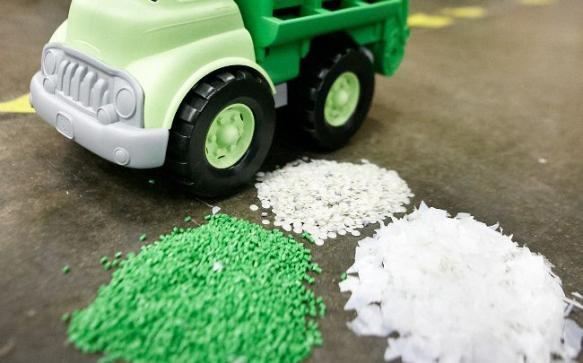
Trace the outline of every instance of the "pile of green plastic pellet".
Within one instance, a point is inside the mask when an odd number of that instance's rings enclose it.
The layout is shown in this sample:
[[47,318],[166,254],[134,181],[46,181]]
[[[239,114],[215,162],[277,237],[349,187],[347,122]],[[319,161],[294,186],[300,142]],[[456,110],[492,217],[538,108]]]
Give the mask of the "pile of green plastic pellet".
[[297,362],[307,357],[314,345],[321,345],[322,340],[316,319],[325,314],[325,304],[306,286],[315,280],[309,273],[320,273],[320,267],[311,261],[311,254],[303,245],[278,230],[269,231],[257,225],[221,214],[209,217],[206,225],[191,229],[176,229],[135,255],[129,254],[114,273],[110,284],[101,287],[94,302],[85,309],[72,314],[68,332],[70,340],[84,352],[104,352],[107,360],[119,360],[137,362]]

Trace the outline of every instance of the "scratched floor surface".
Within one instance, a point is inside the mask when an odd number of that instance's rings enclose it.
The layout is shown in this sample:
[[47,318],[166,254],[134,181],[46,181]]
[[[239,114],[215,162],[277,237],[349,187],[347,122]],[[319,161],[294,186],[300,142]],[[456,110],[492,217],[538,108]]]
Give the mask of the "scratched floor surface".
[[[418,204],[421,200],[452,212],[468,211],[491,225],[500,220],[504,230],[553,262],[567,292],[583,289],[583,142],[583,3],[579,0],[414,1],[410,21],[413,31],[406,59],[397,76],[392,79],[379,78],[374,106],[364,127],[346,149],[327,155],[305,154],[352,162],[364,157],[382,166],[398,170],[414,190]],[[68,0],[4,0],[0,2],[0,246],[0,362],[93,362],[96,356],[84,356],[66,344],[65,326],[60,320],[61,314],[86,305],[109,276],[99,265],[100,256],[139,250],[141,233],[155,236],[183,223],[184,216],[191,215],[198,223],[209,210],[207,205],[176,190],[158,171],[137,172],[115,167],[68,141],[28,111],[26,99],[29,78],[38,67],[41,49],[54,28],[66,17]],[[309,362],[382,362],[385,339],[356,338],[344,325],[353,316],[341,310],[347,298],[337,290],[338,277],[352,262],[356,238],[341,238],[313,251],[324,271],[315,287],[328,304],[328,314],[322,323],[325,345],[315,350]],[[235,197],[208,203],[220,205],[226,213],[260,222],[260,217],[247,208],[254,201],[254,190],[249,189]],[[279,135],[267,168],[303,154],[298,143]],[[72,268],[67,276],[60,271],[66,264]],[[583,325],[583,313],[577,312],[574,318]]]

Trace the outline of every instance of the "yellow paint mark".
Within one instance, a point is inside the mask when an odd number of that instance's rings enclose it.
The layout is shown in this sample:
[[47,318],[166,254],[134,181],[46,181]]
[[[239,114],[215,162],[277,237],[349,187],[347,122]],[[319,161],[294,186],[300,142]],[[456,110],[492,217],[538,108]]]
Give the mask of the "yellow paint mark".
[[470,6],[466,7],[459,7],[447,8],[443,9],[441,13],[447,16],[458,18],[476,19],[486,16],[487,12],[483,7],[477,6]]
[[411,27],[430,28],[434,29],[441,28],[449,26],[453,23],[453,19],[451,17],[435,15],[431,15],[423,13],[416,13],[409,16],[408,21],[408,25]]
[[30,106],[29,99],[29,95],[27,94],[20,97],[10,101],[4,103],[0,103],[0,113],[33,113],[36,111]]
[[519,0],[519,1],[522,5],[535,6],[542,6],[549,5],[553,4],[557,2],[556,0]]

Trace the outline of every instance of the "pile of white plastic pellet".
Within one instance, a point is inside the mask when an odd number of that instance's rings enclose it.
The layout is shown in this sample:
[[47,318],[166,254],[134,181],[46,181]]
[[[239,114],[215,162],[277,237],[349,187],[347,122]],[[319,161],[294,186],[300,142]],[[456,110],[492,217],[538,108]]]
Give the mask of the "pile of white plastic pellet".
[[[263,224],[273,223],[286,231],[293,231],[297,233],[307,232],[311,234],[317,244],[322,245],[326,239],[333,239],[340,235],[350,234],[360,236],[359,230],[368,224],[378,222],[397,213],[404,212],[412,194],[405,181],[394,171],[384,169],[364,160],[359,164],[321,160],[301,160],[289,164],[282,168],[268,173],[259,173],[257,186],[258,196],[264,209],[272,209],[273,221],[264,218]],[[251,210],[257,210],[257,206],[251,206]]]
[[516,244],[511,237],[503,235],[497,226],[490,227],[473,219],[468,213],[452,218],[445,211],[422,206],[419,210],[378,230],[374,237],[362,239],[357,247],[354,264],[347,272],[351,275],[339,285],[342,291],[352,293],[344,309],[357,311],[357,318],[347,325],[358,335],[388,336],[392,333],[399,333],[389,339],[384,359],[391,360],[399,357],[406,362],[551,362],[553,355],[566,362],[576,357],[580,349],[583,332],[575,322],[566,318],[573,306],[580,305],[574,300],[579,294],[570,299],[563,292],[560,279],[553,274],[550,263],[542,256]]

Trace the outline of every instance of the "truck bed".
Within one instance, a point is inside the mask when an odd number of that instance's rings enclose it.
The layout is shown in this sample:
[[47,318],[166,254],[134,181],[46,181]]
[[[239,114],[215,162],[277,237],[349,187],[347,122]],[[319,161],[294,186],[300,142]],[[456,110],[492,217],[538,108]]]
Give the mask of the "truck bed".
[[262,47],[268,47],[306,38],[312,38],[319,35],[352,29],[360,26],[373,24],[384,21],[398,10],[402,2],[398,0],[386,0],[373,3],[361,1],[356,1],[348,6],[335,9],[330,7],[314,8],[294,16],[290,10],[295,8],[275,9],[273,15],[263,16],[260,21],[261,32],[253,39],[257,39],[256,45]]
[[256,48],[257,61],[268,71],[276,83],[284,82],[295,77],[299,72],[299,63],[309,50],[311,39],[327,34],[342,32],[349,34],[359,44],[364,46],[382,42],[387,34],[386,30],[389,23],[405,30],[406,0],[235,0],[241,11],[246,27],[250,32]]

